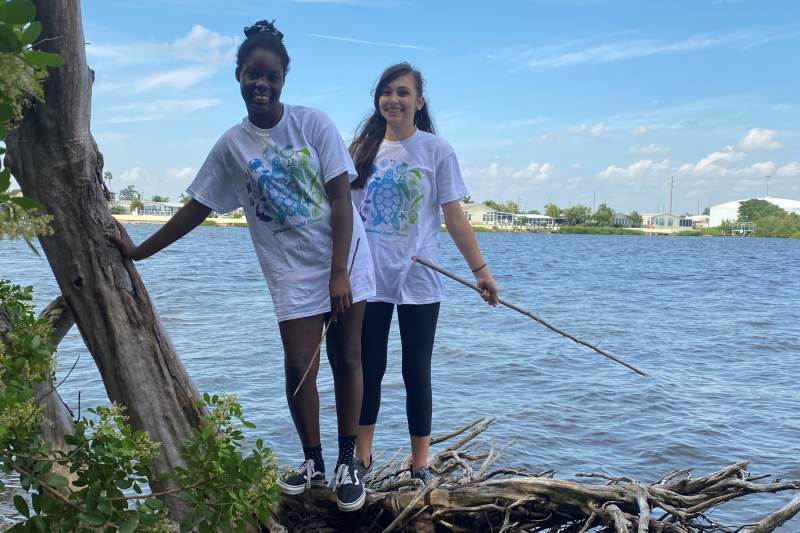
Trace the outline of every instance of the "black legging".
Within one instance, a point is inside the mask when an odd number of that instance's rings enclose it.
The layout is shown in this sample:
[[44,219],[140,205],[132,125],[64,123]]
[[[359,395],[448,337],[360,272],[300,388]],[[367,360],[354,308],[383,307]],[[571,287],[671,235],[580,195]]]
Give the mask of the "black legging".
[[[431,379],[431,359],[440,304],[436,303],[420,305],[397,305],[402,348],[402,371],[406,392],[406,409],[410,436],[421,437],[429,436],[431,432],[432,404]],[[375,425],[380,407],[381,383],[386,369],[388,339],[394,304],[379,302],[368,302],[365,309],[362,333],[363,398],[360,419],[360,425]]]

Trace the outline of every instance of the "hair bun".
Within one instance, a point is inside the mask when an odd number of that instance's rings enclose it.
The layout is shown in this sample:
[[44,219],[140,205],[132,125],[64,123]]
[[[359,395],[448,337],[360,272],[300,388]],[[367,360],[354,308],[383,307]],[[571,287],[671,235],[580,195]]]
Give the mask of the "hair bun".
[[284,35],[274,25],[275,20],[270,21],[262,20],[256,22],[252,25],[244,28],[244,33],[247,38],[249,38],[260,33],[269,33],[282,42]]

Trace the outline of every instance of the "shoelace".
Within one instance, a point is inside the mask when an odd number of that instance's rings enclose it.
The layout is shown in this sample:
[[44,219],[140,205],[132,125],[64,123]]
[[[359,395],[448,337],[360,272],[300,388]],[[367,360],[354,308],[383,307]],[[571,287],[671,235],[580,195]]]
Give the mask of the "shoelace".
[[358,472],[354,470],[354,474],[355,480],[350,476],[350,470],[347,464],[341,464],[337,470],[336,477],[336,487],[340,486],[347,483],[355,485],[359,484],[358,476]]
[[315,463],[313,459],[308,459],[299,467],[298,472],[301,474],[305,473],[305,485],[307,489],[311,487],[312,478],[318,473],[315,469]]

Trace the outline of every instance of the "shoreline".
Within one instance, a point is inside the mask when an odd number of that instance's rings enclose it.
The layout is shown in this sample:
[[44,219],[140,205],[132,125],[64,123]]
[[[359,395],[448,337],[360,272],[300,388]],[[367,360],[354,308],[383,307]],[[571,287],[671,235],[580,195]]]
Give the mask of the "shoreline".
[[[562,234],[613,235],[648,236],[678,236],[701,237],[718,237],[723,235],[706,230],[695,230],[684,228],[678,229],[644,228],[587,227],[581,226],[566,226],[561,229],[565,231],[555,231],[544,229],[530,229],[519,227],[477,226],[473,224],[472,229],[475,233],[489,232],[494,233],[539,233]],[[165,224],[171,216],[149,215],[112,214],[116,220],[124,223],[143,224]],[[219,217],[215,218],[208,218],[200,225],[209,226],[232,227],[248,227],[247,221],[243,218]],[[447,231],[443,224],[440,231]]]
[[[172,217],[159,215],[139,215],[111,214],[115,219],[121,222],[129,223],[150,224],[164,224]],[[200,224],[210,226],[224,226],[247,227],[247,221],[243,218],[234,218],[226,217],[224,218],[208,218]]]

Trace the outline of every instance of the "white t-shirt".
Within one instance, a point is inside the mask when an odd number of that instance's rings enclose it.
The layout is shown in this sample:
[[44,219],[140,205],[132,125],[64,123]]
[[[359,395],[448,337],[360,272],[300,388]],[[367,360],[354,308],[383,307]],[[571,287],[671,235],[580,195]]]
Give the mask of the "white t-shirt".
[[352,195],[364,223],[375,267],[376,295],[368,300],[402,304],[424,304],[442,301],[443,286],[438,273],[410,260],[413,255],[438,264],[441,217],[440,205],[463,198],[467,193],[454,150],[448,142],[433,134],[419,130],[403,141],[383,141],[373,162],[372,173],[363,189],[353,189]]
[[[321,110],[284,104],[283,116],[272,129],[261,129],[252,124],[247,117],[239,124],[231,128],[218,140],[187,191],[197,201],[219,213],[224,213],[243,207],[257,255],[269,287],[278,322],[330,312],[329,284],[332,252],[331,210],[324,183],[346,172],[351,182],[356,176],[352,161],[342,139],[332,121]],[[354,303],[374,296],[374,270],[362,222],[353,206],[353,235],[348,260],[348,269],[358,238],[360,243],[350,279]]]

